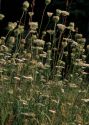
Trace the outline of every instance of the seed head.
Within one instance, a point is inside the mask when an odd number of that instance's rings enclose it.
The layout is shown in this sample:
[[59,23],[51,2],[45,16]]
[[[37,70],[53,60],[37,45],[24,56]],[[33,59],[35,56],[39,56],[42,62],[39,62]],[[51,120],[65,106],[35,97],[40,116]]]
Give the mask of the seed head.
[[10,36],[9,38],[9,42],[12,44],[16,43],[15,42],[15,37],[14,36]]
[[3,20],[5,16],[2,14],[0,14],[0,20]]
[[77,42],[80,43],[85,43],[86,41],[86,39],[85,38],[84,38],[77,39]]
[[57,24],[57,27],[62,31],[64,31],[66,27],[65,25],[61,24]]
[[89,45],[87,45],[87,49],[89,52]]
[[47,15],[49,18],[52,17],[53,13],[51,12],[47,12]]
[[62,45],[64,48],[67,46],[67,39],[65,38],[63,38]]
[[17,24],[16,22],[9,22],[8,25],[8,30],[14,30],[16,28]]
[[69,12],[65,11],[61,11],[61,14],[64,16],[69,16]]
[[53,16],[53,20],[56,24],[59,20],[59,16]]
[[50,30],[52,29],[48,30],[47,29],[47,34],[48,32],[51,36],[52,35],[54,34],[54,30]]
[[23,33],[24,31],[24,26],[23,25],[19,25],[17,29],[15,29],[15,33],[18,34],[18,35]]
[[23,76],[24,79],[28,80],[33,81],[33,77],[31,76]]
[[76,39],[79,39],[83,37],[83,35],[78,33],[76,33],[75,36]]
[[37,65],[38,68],[40,69],[44,69],[44,66],[42,62],[38,62]]
[[32,42],[38,46],[44,46],[45,42],[45,41],[41,39],[37,39]]
[[34,14],[34,12],[28,12],[28,13],[31,18]]
[[20,78],[16,76],[17,77],[14,77],[15,80],[20,81]]
[[27,10],[29,7],[29,2],[28,1],[24,1],[23,4],[23,10],[26,11],[27,11]]
[[56,15],[59,16],[60,16],[62,11],[60,9],[56,9]]
[[70,22],[69,26],[67,28],[72,31],[74,32],[75,31],[74,26],[75,26],[74,22]]
[[51,2],[51,0],[45,0],[45,2],[46,6],[50,4]]
[[29,22],[30,29],[32,30],[36,30],[38,27],[38,22]]

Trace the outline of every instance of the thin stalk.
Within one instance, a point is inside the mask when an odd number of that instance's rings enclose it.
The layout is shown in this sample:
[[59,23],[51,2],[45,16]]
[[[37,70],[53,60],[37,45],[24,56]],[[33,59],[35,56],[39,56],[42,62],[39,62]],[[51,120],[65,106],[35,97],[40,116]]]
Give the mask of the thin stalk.
[[52,48],[53,50],[54,45],[55,41],[54,43],[55,39],[56,31],[55,33],[56,29],[56,22],[54,25],[54,31],[52,44]]
[[20,25],[23,17],[25,13],[25,12],[24,10],[20,19],[19,24]]
[[30,30],[25,37],[25,41],[30,34]]
[[12,30],[9,30],[7,34],[6,35],[5,40],[5,44],[7,44],[8,37],[10,34]]
[[44,8],[42,16],[40,25],[38,33],[40,37],[40,34],[43,22],[44,15],[47,7],[46,5],[45,8]]
[[46,26],[44,31],[46,31],[47,28],[50,22],[50,18],[49,17],[48,22]]
[[32,12],[34,12],[35,2],[35,0],[33,0],[32,3]]

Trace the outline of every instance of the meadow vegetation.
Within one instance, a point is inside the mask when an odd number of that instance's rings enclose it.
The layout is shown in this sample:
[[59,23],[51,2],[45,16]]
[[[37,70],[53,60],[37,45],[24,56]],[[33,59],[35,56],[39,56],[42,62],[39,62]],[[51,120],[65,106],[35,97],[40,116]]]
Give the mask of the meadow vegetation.
[[[33,21],[35,1],[33,0],[33,6],[31,6],[29,2],[25,1],[22,5],[23,10],[23,14],[18,22],[8,22],[7,31],[7,36],[1,36],[0,41],[0,125],[89,125],[89,85],[87,80],[88,74],[87,69],[89,68],[89,64],[86,63],[86,58],[88,54],[89,50],[89,44],[85,49],[85,44],[86,40],[81,33],[77,32],[74,22],[70,22],[67,26],[66,24],[66,20],[70,13],[66,11],[58,9],[55,10],[55,13],[50,12],[46,12],[46,8],[48,7],[52,0],[45,0],[45,7],[43,12],[42,19],[40,19],[40,23]],[[45,28],[42,27],[45,13],[48,17],[48,22]],[[0,14],[0,22],[6,17],[2,14]],[[29,13],[28,9],[30,5],[32,8]],[[28,23],[26,20],[27,14],[29,17]],[[29,28],[26,32],[26,24]]]

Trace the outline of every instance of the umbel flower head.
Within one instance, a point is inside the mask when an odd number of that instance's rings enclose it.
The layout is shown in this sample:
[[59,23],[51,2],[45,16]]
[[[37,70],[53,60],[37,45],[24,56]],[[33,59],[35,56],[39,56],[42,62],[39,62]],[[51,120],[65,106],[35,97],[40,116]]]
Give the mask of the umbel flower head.
[[29,7],[29,2],[28,1],[24,1],[23,4],[23,10],[26,11]]
[[14,30],[16,28],[17,24],[16,22],[9,22],[8,25],[8,30]]
[[62,11],[60,9],[56,9],[56,15],[59,16],[60,16]]
[[2,14],[0,14],[0,20],[4,20],[3,19],[5,16]]
[[58,26],[59,30],[64,31],[66,27],[66,26],[62,24],[57,24],[57,28]]
[[34,14],[34,12],[28,12],[28,14],[31,18]]
[[45,0],[45,2],[46,6],[50,4],[51,2],[51,0]]
[[69,12],[65,11],[61,11],[61,14],[64,16],[69,16]]
[[38,46],[44,46],[45,42],[45,41],[41,39],[37,39],[32,42]]
[[53,20],[56,24],[59,20],[59,16],[53,16]]
[[38,22],[29,22],[30,29],[32,30],[36,30],[38,27]]
[[76,30],[74,29],[75,25],[74,22],[70,22],[68,27],[67,28],[72,31],[74,32]]
[[24,26],[23,25],[19,25],[17,29],[16,28],[14,32],[19,35],[20,34],[24,32]]
[[47,12],[47,15],[49,18],[52,17],[53,13],[51,12]]

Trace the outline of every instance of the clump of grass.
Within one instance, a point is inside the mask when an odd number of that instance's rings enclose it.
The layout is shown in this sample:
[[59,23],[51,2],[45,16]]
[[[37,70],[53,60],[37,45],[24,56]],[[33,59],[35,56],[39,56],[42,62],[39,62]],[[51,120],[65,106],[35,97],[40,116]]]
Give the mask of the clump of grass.
[[[89,88],[87,84],[86,77],[88,73],[84,70],[89,67],[89,64],[86,64],[86,52],[84,48],[85,44],[85,39],[82,34],[76,32],[74,22],[70,22],[67,27],[64,22],[60,22],[66,17],[69,16],[69,12],[57,9],[55,15],[51,12],[47,12],[48,18],[48,22],[45,28],[42,31],[42,23],[46,9],[45,7],[41,20],[41,24],[38,24],[38,22],[33,22],[33,17],[34,13],[32,8],[32,11],[28,12],[28,9],[30,5],[28,1],[23,2],[23,13],[19,22],[20,23],[14,22],[8,22],[8,30],[7,35],[0,38],[0,125],[13,125],[11,124],[21,125],[74,125],[78,124],[85,125],[89,124],[89,112],[88,110],[89,96],[88,92]],[[24,17],[28,14],[29,16],[29,29],[26,34],[25,27],[25,21]],[[46,7],[50,4],[51,0],[45,0]],[[48,28],[51,20],[53,29]],[[0,20],[4,19],[4,15],[0,14]]]

